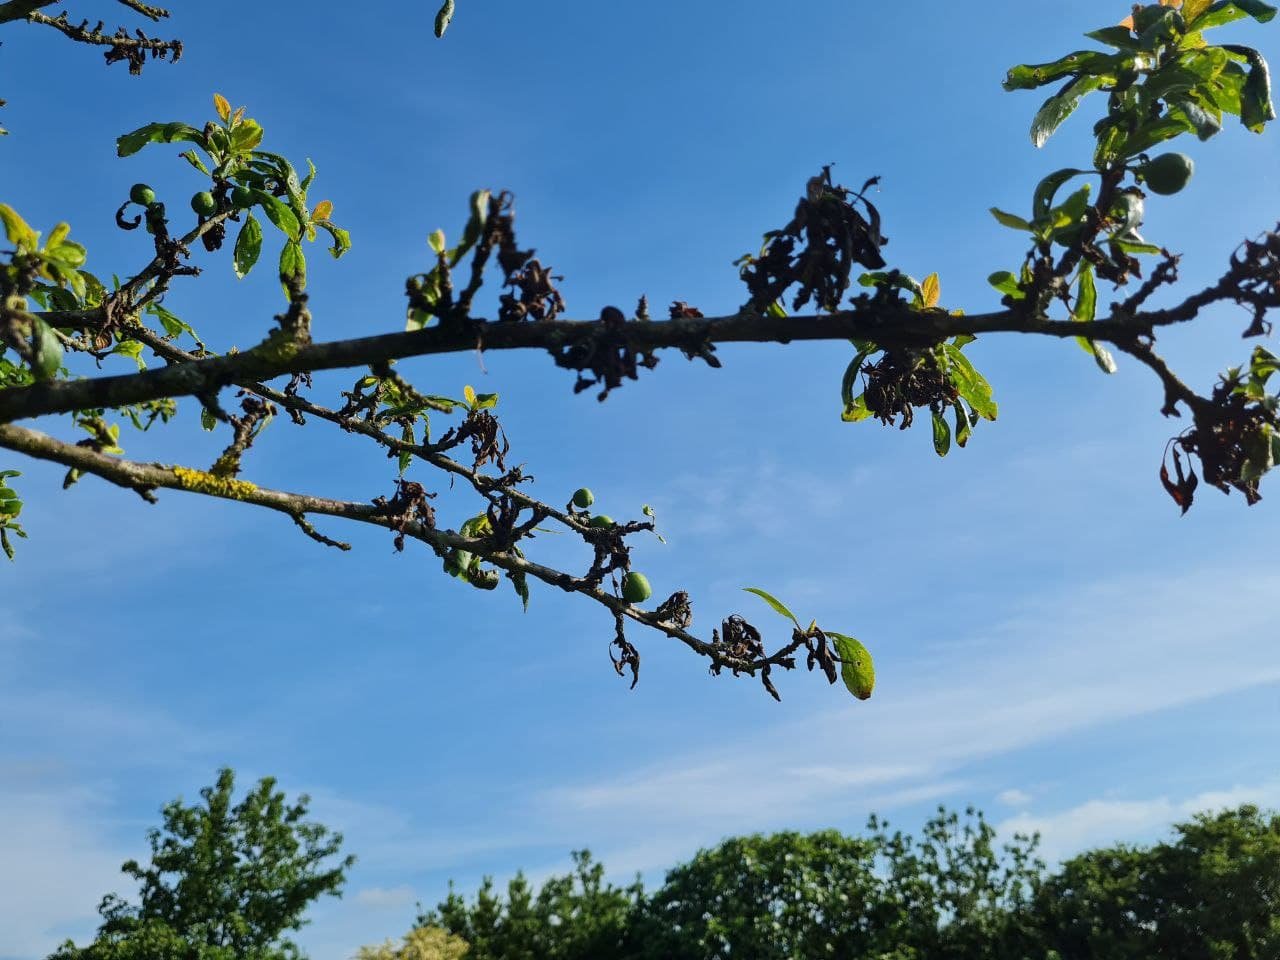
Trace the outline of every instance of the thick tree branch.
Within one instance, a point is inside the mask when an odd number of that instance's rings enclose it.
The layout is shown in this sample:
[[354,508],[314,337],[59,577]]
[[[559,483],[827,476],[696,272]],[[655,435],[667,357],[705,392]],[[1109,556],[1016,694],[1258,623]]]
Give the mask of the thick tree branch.
[[8,0],[8,2],[0,3],[0,23],[8,22],[25,19],[34,11],[46,6],[51,6],[61,0]]
[[[363,366],[387,360],[471,350],[555,349],[595,340],[604,345],[619,335],[602,321],[559,321],[508,323],[475,321],[464,326],[435,327],[417,331],[307,345],[283,351],[275,345],[134,374],[73,381],[57,381],[0,391],[0,423],[94,407],[106,407],[209,392],[245,380],[263,381],[287,374]],[[640,350],[664,348],[693,349],[715,343],[868,339],[885,346],[925,345],[962,333],[1017,332],[1118,342],[1130,340],[1145,325],[1143,316],[1086,323],[1030,318],[1013,311],[957,316],[941,311],[914,312],[904,306],[888,310],[867,308],[838,313],[780,318],[748,315],[627,323],[619,333],[626,343]]]

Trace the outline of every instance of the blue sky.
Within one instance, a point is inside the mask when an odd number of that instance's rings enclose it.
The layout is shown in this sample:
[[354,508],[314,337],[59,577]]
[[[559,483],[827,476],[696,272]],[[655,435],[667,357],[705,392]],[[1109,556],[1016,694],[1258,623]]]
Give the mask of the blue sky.
[[[464,355],[403,363],[412,381],[435,392],[496,391],[513,450],[551,502],[586,483],[615,518],[654,504],[668,545],[647,541],[634,554],[660,594],[689,589],[701,634],[734,610],[781,627],[741,586],[766,586],[804,616],[862,637],[878,658],[879,688],[865,704],[802,673],[780,677],[781,705],[750,681],[707,677],[704,664],[661,637],[633,633],[644,658],[641,685],[629,692],[607,663],[610,618],[555,591],[536,589],[527,615],[510,593],[481,594],[443,576],[426,550],[394,554],[383,532],[320,525],[356,545],[349,555],[317,547],[280,517],[169,493],[157,508],[90,478],[63,494],[60,470],[19,462],[30,539],[0,572],[0,855],[0,959],[32,960],[66,937],[89,938],[103,892],[130,892],[118,871],[173,796],[195,797],[222,764],[312,795],[315,818],[343,831],[359,859],[343,899],[321,903],[298,939],[316,960],[337,960],[410,926],[416,900],[434,904],[452,877],[471,890],[482,875],[557,871],[587,845],[624,881],[637,869],[649,877],[730,833],[860,825],[871,810],[913,827],[937,804],[981,806],[1002,829],[1041,829],[1051,859],[1097,843],[1156,837],[1191,811],[1248,800],[1280,806],[1275,492],[1254,508],[1210,490],[1183,519],[1157,484],[1160,450],[1181,424],[1161,419],[1159,386],[1131,361],[1108,379],[1073,345],[989,336],[969,350],[995,387],[1001,420],[979,426],[969,447],[939,461],[925,433],[840,423],[838,383],[851,351],[836,344],[722,347],[720,372],[672,356],[600,405],[541,355]],[[985,275],[1017,265],[1022,241],[990,220],[988,206],[1022,210],[1043,173],[1087,161],[1090,104],[1038,152],[1025,134],[1040,97],[1000,90],[1005,68],[1087,46],[1080,33],[1124,17],[1126,3],[929,5],[881,10],[832,0],[654,5],[463,1],[445,42],[430,37],[433,4],[385,4],[368,20],[329,0],[304,5],[233,2],[177,12],[171,30],[188,41],[181,64],[150,63],[140,79],[22,24],[2,36],[7,84],[0,194],[41,230],[68,218],[100,274],[136,268],[146,238],[116,231],[110,217],[134,181],[147,180],[178,209],[198,180],[168,147],[116,160],[114,137],[149,120],[204,120],[216,89],[264,123],[268,148],[317,162],[316,198],[328,197],[356,245],[341,263],[310,254],[315,333],[322,340],[399,329],[405,276],[428,266],[427,233],[459,230],[472,189],[515,190],[521,239],[564,275],[570,317],[593,318],[604,304],[687,302],[728,313],[744,299],[731,261],[788,218],[806,178],[827,162],[847,185],[878,173],[890,262],[917,276],[939,271],[945,305],[979,311],[997,306]],[[1234,245],[1275,223],[1280,138],[1233,129],[1192,150],[1198,174],[1183,194],[1149,205],[1146,236],[1182,251],[1186,290],[1217,277]],[[248,480],[354,500],[389,492],[391,465],[354,438],[275,422],[245,462]],[[218,347],[257,342],[281,302],[269,270],[237,283],[225,251],[167,301]],[[1247,354],[1242,317],[1224,309],[1160,340],[1167,357],[1200,389]],[[220,448],[187,414],[162,434],[125,438],[131,457],[207,464]],[[1223,30],[1279,60],[1276,25]],[[442,518],[454,525],[475,509],[459,491],[442,495]],[[542,538],[543,557],[586,566],[566,542]],[[333,397],[348,375],[317,378],[316,397]]]

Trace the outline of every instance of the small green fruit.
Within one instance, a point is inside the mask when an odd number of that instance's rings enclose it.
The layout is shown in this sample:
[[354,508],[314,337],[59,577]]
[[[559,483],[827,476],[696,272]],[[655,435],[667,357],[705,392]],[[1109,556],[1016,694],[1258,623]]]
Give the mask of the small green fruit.
[[581,509],[585,509],[591,506],[594,502],[594,496],[591,490],[585,487],[576,490],[572,497],[572,503],[577,507]]
[[1183,153],[1170,152],[1158,156],[1136,169],[1138,173],[1152,192],[1163,195],[1172,195],[1182,190],[1193,176],[1194,164],[1190,157]]
[[614,523],[613,519],[607,515],[602,515],[593,516],[589,522],[589,526],[595,528],[605,528],[612,527]]
[[191,199],[191,207],[194,212],[201,216],[213,216],[217,211],[217,203],[212,193],[208,191],[203,191],[194,195]]
[[652,589],[645,575],[637,572],[628,572],[622,579],[622,593],[625,600],[633,604],[644,602],[652,596]]
[[137,183],[132,186],[129,194],[131,202],[144,206],[148,206],[155,201],[156,195],[153,189],[148,185],[144,183]]
[[232,190],[231,197],[232,204],[238,209],[245,209],[254,205],[254,197],[253,192],[250,188],[238,185]]

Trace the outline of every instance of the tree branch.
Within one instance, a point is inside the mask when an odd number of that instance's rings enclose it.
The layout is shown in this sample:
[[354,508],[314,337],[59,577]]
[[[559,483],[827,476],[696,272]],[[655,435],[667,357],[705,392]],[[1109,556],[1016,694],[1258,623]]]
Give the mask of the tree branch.
[[[885,346],[927,345],[961,333],[1017,332],[1118,342],[1130,340],[1144,325],[1144,317],[1099,320],[1088,323],[1031,318],[1012,311],[956,316],[940,311],[913,312],[904,305],[897,309],[866,308],[838,313],[783,318],[740,314],[715,318],[685,318],[656,322],[632,322],[615,331],[603,321],[551,321],[524,323],[474,322],[407,332],[300,346],[286,350],[267,344],[242,353],[198,360],[140,373],[72,381],[57,381],[0,391],[0,423],[94,407],[111,407],[157,399],[207,393],[236,382],[268,380],[286,374],[363,366],[386,360],[473,350],[555,349],[595,341],[604,346],[619,339],[638,350],[669,348],[692,350],[714,343],[868,339]],[[70,326],[66,317],[44,315]]]
[[26,19],[34,10],[60,2],[60,0],[9,0],[0,4],[0,23]]
[[401,527],[386,511],[372,503],[343,501],[263,488],[246,481],[219,477],[198,470],[155,463],[149,464],[101,454],[87,448],[61,441],[40,432],[9,424],[0,424],[0,446],[35,458],[55,462],[133,490],[173,489],[256,505],[283,513],[306,530],[305,517],[309,514],[332,516],[396,530],[424,543],[441,554],[453,549],[475,552],[500,569],[521,573],[566,591],[581,593],[609,609],[616,616],[623,616],[679,640],[696,653],[729,670],[753,675],[766,666],[778,663],[780,654],[753,660],[734,657],[722,649],[695,636],[682,627],[663,618],[659,611],[643,611],[584,579],[534,562],[510,550],[492,550],[487,540],[469,538],[450,531],[433,529],[415,520]]

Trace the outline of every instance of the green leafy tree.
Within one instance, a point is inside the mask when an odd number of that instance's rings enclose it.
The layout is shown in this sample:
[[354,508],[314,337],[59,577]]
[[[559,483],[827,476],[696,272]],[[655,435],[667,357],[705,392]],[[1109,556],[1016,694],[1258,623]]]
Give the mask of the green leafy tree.
[[665,884],[647,900],[638,955],[648,958],[744,958],[770,960],[799,957],[871,957],[889,960],[1021,959],[1030,942],[1021,929],[1042,865],[1034,857],[1035,839],[1017,836],[1001,850],[994,845],[995,830],[972,809],[963,816],[940,809],[916,839],[872,817],[865,837],[848,837],[832,829],[807,835],[791,832],[729,840],[669,872]]
[[[439,924],[457,935],[484,939],[475,958],[593,957],[597,960],[786,960],[825,957],[894,960],[1271,960],[1280,955],[1280,816],[1244,806],[1176,825],[1174,841],[1146,847],[1123,845],[1081,853],[1050,874],[1036,855],[1037,838],[1015,835],[997,847],[995,831],[979,813],[938,811],[917,835],[905,834],[873,816],[864,835],[853,838],[833,830],[732,838],[669,870],[663,885],[646,896],[639,883],[624,892],[603,884],[603,869],[580,853],[579,869],[589,871],[599,895],[562,897],[573,885],[573,876],[554,878],[536,898],[521,875],[513,881],[504,901],[487,879],[472,901],[455,892],[418,922]],[[542,904],[555,901],[565,904],[549,911]],[[605,936],[581,936],[587,930],[606,932]]]
[[1043,940],[1066,960],[1088,960],[1095,957],[1158,957],[1170,960],[1265,960],[1280,956],[1280,814],[1264,814],[1252,805],[1214,815],[1202,814],[1176,826],[1176,839],[1149,847],[1121,846],[1092,851],[1070,859],[1041,888],[1038,903]]
[[573,852],[573,869],[568,873],[551,877],[535,892],[521,872],[508,883],[505,897],[496,893],[492,878],[486,878],[471,902],[451,888],[447,897],[435,908],[421,913],[417,922],[423,926],[440,926],[470,944],[469,960],[586,960],[623,955],[634,915],[644,897],[639,881],[627,888],[615,887],[604,880],[604,867],[585,850]]
[[398,946],[389,940],[379,946],[366,946],[359,948],[354,960],[461,960],[469,954],[469,946],[465,940],[438,927],[420,926],[409,931]]
[[[851,348],[839,393],[843,420],[909,427],[919,415],[939,456],[968,444],[978,426],[999,414],[994,390],[965,351],[979,336],[1016,333],[1075,341],[1108,374],[1123,353],[1150,371],[1164,389],[1163,415],[1188,415],[1187,426],[1167,443],[1159,475],[1168,494],[1185,513],[1202,483],[1258,501],[1260,481],[1280,459],[1280,400],[1273,382],[1280,358],[1259,344],[1206,388],[1186,383],[1156,350],[1157,336],[1227,302],[1244,308],[1249,339],[1269,333],[1268,313],[1280,305],[1280,233],[1268,232],[1237,247],[1218,282],[1156,309],[1151,298],[1178,281],[1174,239],[1143,235],[1147,204],[1179,192],[1194,173],[1194,159],[1169,143],[1210,140],[1229,121],[1259,133],[1274,118],[1268,66],[1256,48],[1214,41],[1214,29],[1235,21],[1270,22],[1277,8],[1260,0],[1166,0],[1134,6],[1130,17],[1087,34],[1094,47],[1007,71],[1006,90],[1054,89],[1034,114],[1029,135],[1037,147],[1086,102],[1100,107],[1091,155],[1042,177],[1021,211],[991,210],[1016,248],[990,277],[1000,309],[968,313],[946,302],[937,272],[918,280],[888,263],[882,213],[867,197],[875,176],[856,189],[835,182],[828,167],[807,180],[791,217],[735,262],[746,296],[713,316],[679,300],[657,321],[644,297],[629,311],[610,304],[571,321],[555,270],[518,241],[511,193],[481,188],[470,195],[458,233],[430,232],[420,272],[389,280],[405,292],[404,331],[340,341],[315,340],[307,290],[309,244],[323,236],[338,259],[353,241],[334,218],[334,202],[315,196],[316,171],[273,151],[262,125],[216,94],[210,120],[158,120],[119,136],[116,152],[125,159],[144,149],[173,151],[193,179],[191,196],[161,197],[146,184],[133,184],[115,217],[132,242],[109,254],[136,260],[89,268],[89,253],[63,221],[41,234],[9,202],[0,205],[0,449],[67,467],[66,485],[91,474],[152,499],[164,489],[224,499],[282,513],[320,545],[349,549],[316,527],[316,517],[387,528],[399,549],[416,540],[439,557],[444,574],[476,589],[493,590],[505,581],[526,606],[536,580],[600,604],[614,621],[608,645],[617,674],[638,680],[641,654],[626,628],[636,623],[682,642],[718,675],[753,676],[776,698],[773,674],[803,665],[865,700],[873,691],[872,652],[849,635],[803,623],[762,590],[761,596],[791,623],[775,640],[739,612],[721,618],[709,636],[692,633],[692,599],[682,590],[656,594],[631,557],[640,537],[657,531],[648,506],[615,519],[570,491],[535,496],[497,416],[498,395],[413,385],[394,364],[398,359],[461,351],[538,348],[574,375],[573,390],[599,389],[601,399],[656,365],[663,349],[718,368],[717,343],[828,340]],[[296,425],[358,437],[399,467],[383,487],[338,499],[263,487],[244,476],[267,424],[284,411]],[[196,249],[212,254],[228,247],[231,272],[243,278],[266,258],[280,279],[287,305],[246,350],[207,341],[165,304],[166,293],[197,276]],[[0,1],[0,27],[21,23],[58,32],[140,72],[147,57],[178,59],[182,43],[123,28],[112,34],[45,11],[55,0]],[[126,459],[121,426],[144,430],[173,422],[179,400],[198,403],[203,428],[222,436],[223,451],[207,466]],[[0,469],[0,546],[12,556],[26,495],[17,473]],[[538,530],[556,530],[581,544],[580,561],[557,569],[535,556]],[[472,507],[439,517],[431,498],[458,481],[476,494]],[[355,370],[350,388],[330,398],[312,395],[312,372]],[[66,416],[75,441],[19,425],[20,420]],[[137,0],[118,0],[131,16],[158,23],[169,11]],[[456,5],[446,0],[434,18],[437,37],[449,27]],[[1128,293],[1100,312],[1101,282]],[[496,278],[503,291],[485,308],[481,288]],[[118,376],[98,376],[95,363],[119,365]]]
[[302,954],[284,935],[305,925],[303,914],[312,902],[324,895],[338,896],[354,856],[338,857],[342,838],[318,824],[304,821],[310,799],[304,794],[290,805],[271,777],[264,778],[238,804],[232,805],[234,773],[223,768],[215,786],[201,789],[202,804],[186,806],[178,799],[163,807],[164,828],[150,830],[151,862],[145,867],[130,859],[121,870],[139,884],[138,903],[132,904],[115,894],[106,895],[98,908],[103,920],[94,942],[82,948],[68,940],[49,960],[296,960]]

